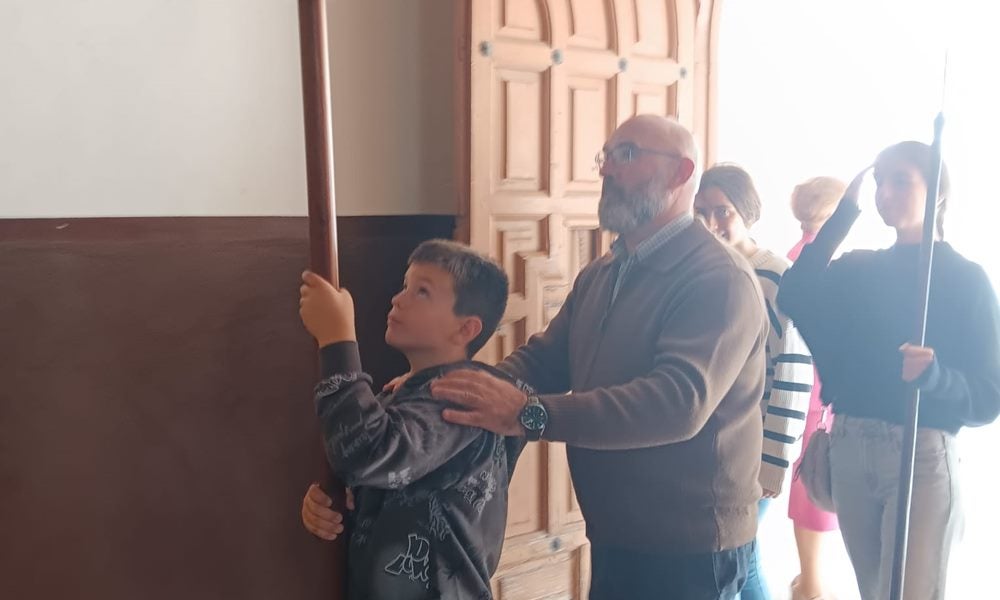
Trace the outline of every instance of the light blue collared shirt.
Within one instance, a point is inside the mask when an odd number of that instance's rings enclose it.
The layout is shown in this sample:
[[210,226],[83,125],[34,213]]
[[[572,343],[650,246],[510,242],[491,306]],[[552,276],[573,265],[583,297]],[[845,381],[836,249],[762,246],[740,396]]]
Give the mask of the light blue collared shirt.
[[684,230],[694,222],[693,214],[686,213],[666,225],[650,237],[638,244],[633,253],[628,252],[623,237],[619,236],[612,245],[611,249],[616,261],[620,263],[608,310],[614,303],[621,288],[632,268],[646,259],[657,250]]

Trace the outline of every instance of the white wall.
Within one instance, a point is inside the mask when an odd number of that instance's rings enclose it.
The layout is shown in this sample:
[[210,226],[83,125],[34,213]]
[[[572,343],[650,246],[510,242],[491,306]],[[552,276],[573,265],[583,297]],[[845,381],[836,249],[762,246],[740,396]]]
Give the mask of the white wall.
[[[718,158],[742,164],[753,175],[764,202],[763,216],[754,233],[766,246],[785,252],[800,235],[789,208],[789,195],[796,184],[815,175],[833,175],[848,181],[886,145],[909,138],[931,142],[934,117],[941,108],[943,61],[946,47],[949,53],[944,155],[952,175],[953,191],[946,226],[948,240],[971,258],[984,264],[1000,285],[1000,257],[993,237],[994,217],[1000,217],[1000,206],[993,199],[996,139],[1000,138],[1000,88],[991,76],[1000,41],[991,28],[1000,16],[1000,6],[968,0],[773,0],[769,2],[727,2],[721,16],[718,115]],[[866,210],[846,246],[876,247],[892,243],[892,235],[875,213],[869,179]]]
[[[720,42],[718,117],[718,159],[740,163],[753,175],[764,203],[761,222],[755,228],[758,239],[783,254],[801,235],[788,207],[793,186],[816,175],[832,175],[848,181],[887,145],[905,139],[931,140],[933,118],[939,109],[943,55],[940,37],[923,38],[931,29],[936,1],[906,0],[914,9],[905,16],[895,12],[899,0],[777,0],[769,2],[728,2],[723,9]],[[867,211],[854,234],[877,245],[892,240],[872,210]]]
[[419,213],[453,214],[457,211],[453,156],[454,148],[453,89],[455,62],[453,0],[330,0],[331,70],[337,83],[332,90],[338,204],[366,214]]
[[[0,217],[208,215],[303,215],[306,209],[296,2],[289,0],[5,0],[0,3]],[[451,138],[452,25],[450,0],[329,0],[338,213],[344,215],[454,213]]]

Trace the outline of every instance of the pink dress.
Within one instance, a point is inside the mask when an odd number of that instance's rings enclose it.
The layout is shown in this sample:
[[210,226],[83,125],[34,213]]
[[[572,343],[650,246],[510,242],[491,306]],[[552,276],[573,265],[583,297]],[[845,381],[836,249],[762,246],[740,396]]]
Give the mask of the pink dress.
[[[822,532],[838,530],[838,522],[835,514],[821,510],[811,502],[801,481],[797,478],[793,478],[790,490],[788,514],[796,526],[805,529]],[[821,385],[817,375],[814,382],[803,438],[802,449],[806,448],[812,434],[817,428],[821,419],[823,408],[820,398]],[[792,248],[787,257],[795,262],[805,245],[812,242],[817,234],[813,233],[804,233],[803,238]],[[833,415],[828,412],[826,421],[827,430],[832,427]],[[801,460],[801,456],[792,468],[797,469]]]

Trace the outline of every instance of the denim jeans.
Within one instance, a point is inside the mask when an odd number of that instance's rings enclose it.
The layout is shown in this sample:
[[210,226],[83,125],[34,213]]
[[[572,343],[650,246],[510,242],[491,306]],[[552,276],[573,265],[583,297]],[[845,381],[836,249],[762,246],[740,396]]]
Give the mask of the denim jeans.
[[751,543],[737,548],[718,552],[697,554],[672,554],[650,553],[626,549],[595,545],[591,548],[592,568],[592,581],[589,599],[597,600],[733,600],[744,583],[755,543]]
[[[834,501],[846,547],[857,577],[860,592],[863,600],[883,600],[889,597],[895,534],[897,499],[902,441],[902,427],[877,420],[838,415],[831,433],[831,476]],[[944,598],[948,563],[951,548],[961,534],[962,518],[957,477],[958,459],[955,437],[947,432],[930,429],[918,429],[904,594],[905,600],[940,600]]]
[[[770,592],[763,574],[760,557],[760,546],[758,541],[754,546],[754,551],[751,556],[748,570],[747,581],[739,596],[740,600],[771,600]],[[759,502],[758,523],[758,529],[766,511],[771,501],[769,498],[764,498]]]

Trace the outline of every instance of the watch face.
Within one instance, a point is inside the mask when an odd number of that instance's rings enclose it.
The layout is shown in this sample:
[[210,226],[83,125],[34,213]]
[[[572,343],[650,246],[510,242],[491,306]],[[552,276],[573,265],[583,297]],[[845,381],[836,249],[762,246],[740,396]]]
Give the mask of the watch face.
[[536,431],[544,429],[547,421],[547,414],[545,408],[539,404],[529,404],[523,410],[521,417],[521,423],[527,430]]

